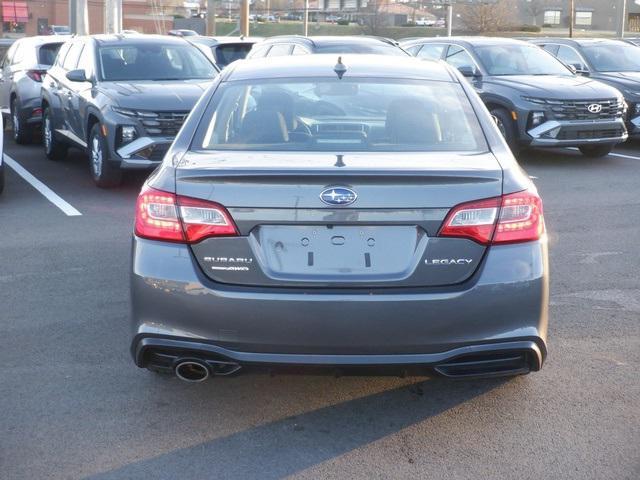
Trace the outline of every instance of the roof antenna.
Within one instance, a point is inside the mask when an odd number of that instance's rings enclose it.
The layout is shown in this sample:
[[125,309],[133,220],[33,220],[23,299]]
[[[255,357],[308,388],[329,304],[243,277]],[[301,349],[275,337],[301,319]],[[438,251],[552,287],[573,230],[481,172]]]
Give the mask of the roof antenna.
[[337,63],[334,67],[334,71],[337,75],[340,80],[343,76],[346,71],[347,71],[347,67],[342,63],[342,58],[341,55],[338,59]]

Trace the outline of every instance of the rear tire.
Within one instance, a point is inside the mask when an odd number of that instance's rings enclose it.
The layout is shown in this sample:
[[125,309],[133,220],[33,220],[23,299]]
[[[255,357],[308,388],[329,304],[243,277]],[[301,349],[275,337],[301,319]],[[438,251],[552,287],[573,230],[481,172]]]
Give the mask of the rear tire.
[[88,149],[89,149],[90,165],[91,171],[94,181],[99,188],[113,188],[119,186],[122,180],[122,173],[121,169],[109,160],[109,151],[107,141],[102,134],[100,124],[96,122],[93,126],[90,133]]
[[16,143],[21,145],[30,143],[32,139],[31,132],[26,128],[26,123],[24,119],[20,113],[17,103],[17,98],[13,98],[10,105],[11,117],[13,133],[13,138]]
[[584,156],[591,158],[600,158],[608,155],[613,149],[614,145],[612,144],[605,144],[603,145],[588,145],[580,146],[579,149]]
[[520,149],[518,143],[517,130],[510,113],[505,109],[501,108],[497,108],[490,111],[491,115],[495,117],[497,126],[502,134],[514,155],[518,154]]
[[45,151],[46,157],[51,160],[56,161],[64,160],[67,156],[68,146],[57,139],[53,128],[50,109],[46,107],[43,112],[42,140]]

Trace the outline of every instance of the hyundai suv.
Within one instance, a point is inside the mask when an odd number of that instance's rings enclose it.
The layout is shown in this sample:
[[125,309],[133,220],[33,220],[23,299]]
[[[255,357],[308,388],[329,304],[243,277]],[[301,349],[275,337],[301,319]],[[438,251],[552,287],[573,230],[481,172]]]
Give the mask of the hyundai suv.
[[88,150],[92,177],[99,187],[114,187],[120,183],[123,169],[150,169],[158,165],[191,109],[217,73],[215,66],[199,49],[179,37],[145,35],[98,35],[74,38],[61,47],[55,63],[46,75],[42,88],[43,142],[47,158],[54,160],[63,160],[70,145]]
[[198,103],[159,168],[149,177],[137,199],[131,282],[133,339],[131,346],[136,365],[198,382],[212,375],[228,375],[246,367],[274,368],[299,365],[368,372],[426,370],[453,377],[515,375],[540,369],[545,358],[548,314],[547,244],[542,203],[530,178],[518,165],[489,114],[473,89],[456,70],[445,64],[394,56],[333,54],[236,61],[226,68]]
[[448,38],[426,38],[405,40],[400,43],[412,54],[423,59],[441,59],[456,67],[468,78],[491,112],[514,153],[524,147],[578,147],[583,154],[590,157],[599,157],[607,155],[615,145],[626,140],[628,136],[624,120],[626,106],[621,93],[616,89],[595,80],[574,75],[571,70],[545,51],[526,42],[510,39],[474,37]]
[[607,84],[619,90],[623,95],[628,106],[627,127],[629,134],[633,136],[640,135],[640,47],[618,40],[602,39],[582,39],[540,38],[531,41],[544,49],[575,70],[578,74]]

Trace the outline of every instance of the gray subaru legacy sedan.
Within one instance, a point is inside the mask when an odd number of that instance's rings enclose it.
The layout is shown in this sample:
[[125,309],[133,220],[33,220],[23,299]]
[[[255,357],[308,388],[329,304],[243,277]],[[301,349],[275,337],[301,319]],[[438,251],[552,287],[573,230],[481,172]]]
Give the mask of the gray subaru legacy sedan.
[[345,55],[314,55],[239,61],[224,70],[194,108],[161,165],[146,182],[137,200],[131,281],[133,333],[132,352],[136,365],[194,382],[255,367],[274,369],[290,366],[370,373],[434,372],[451,377],[514,375],[539,370],[545,360],[548,313],[547,245],[541,200],[528,176],[517,164],[479,97],[457,71],[445,64],[398,57]]

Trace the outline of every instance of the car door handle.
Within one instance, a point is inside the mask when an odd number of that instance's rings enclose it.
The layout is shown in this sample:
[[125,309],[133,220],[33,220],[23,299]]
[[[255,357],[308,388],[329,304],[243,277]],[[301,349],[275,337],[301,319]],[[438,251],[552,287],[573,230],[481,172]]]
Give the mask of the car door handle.
[[72,92],[68,90],[66,93],[67,97],[71,98],[73,94],[72,93]]

